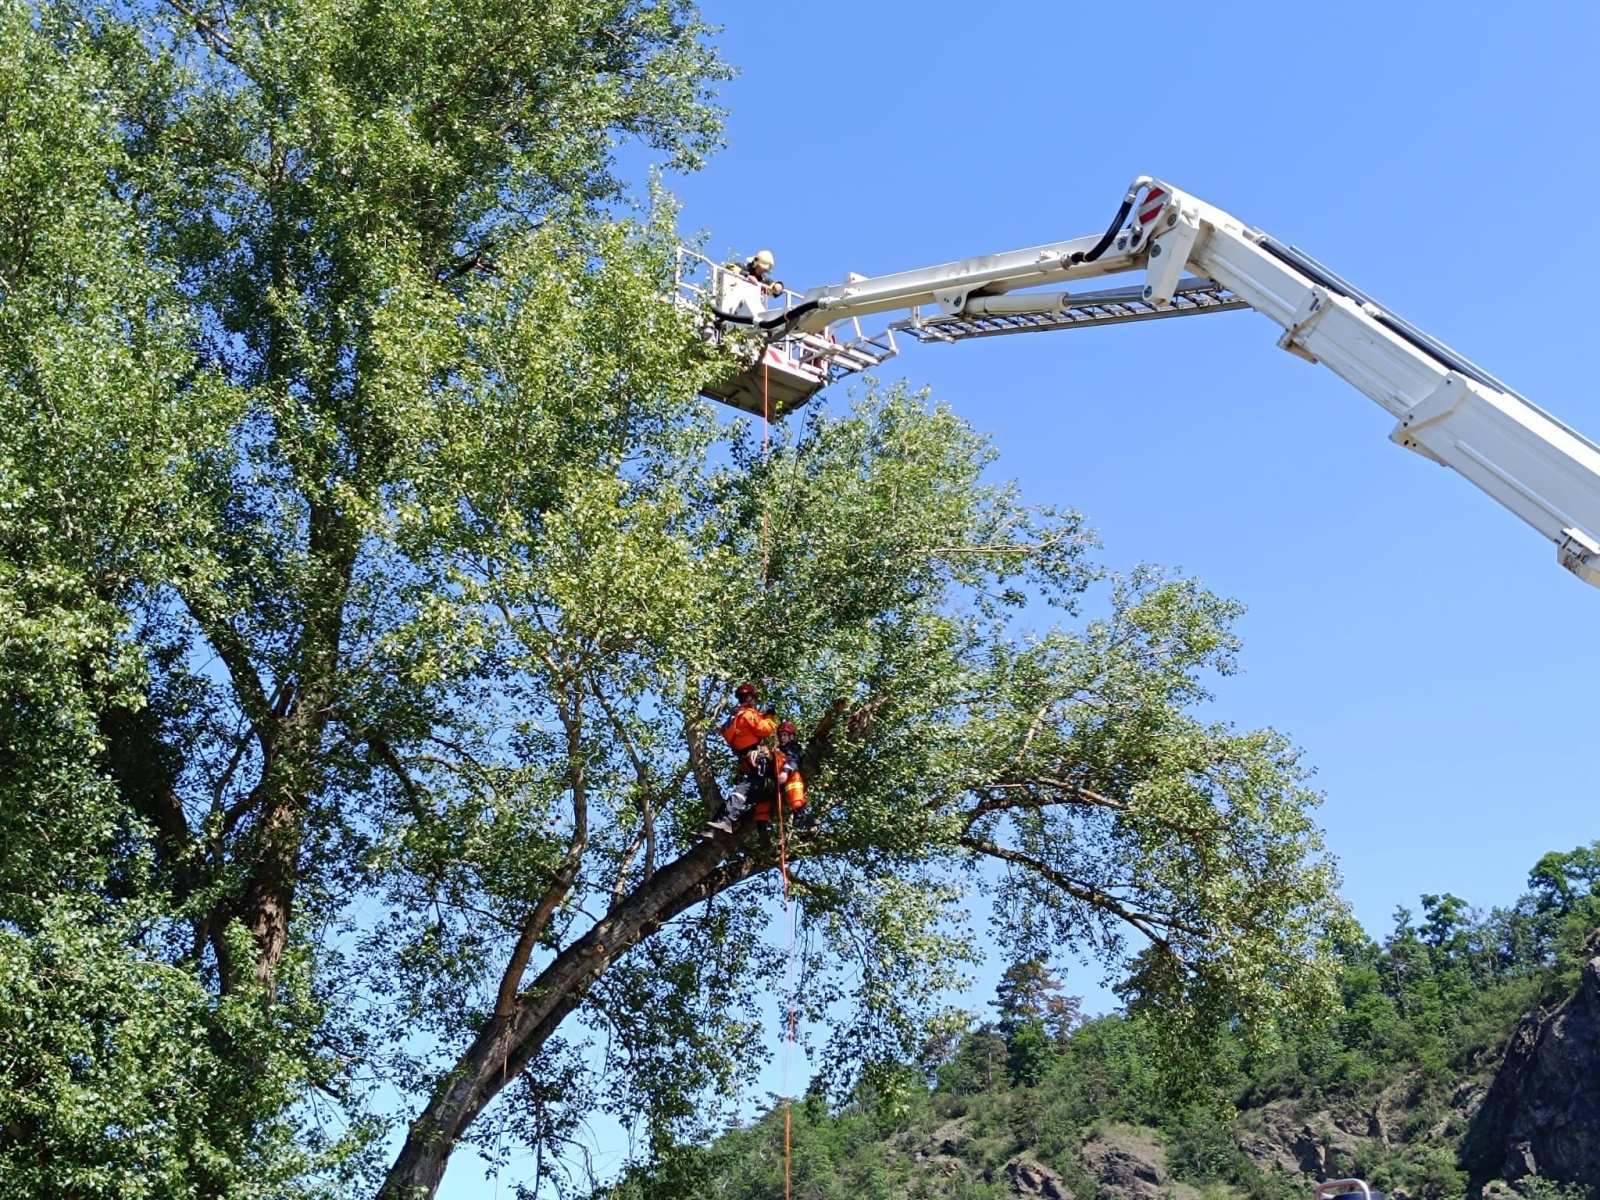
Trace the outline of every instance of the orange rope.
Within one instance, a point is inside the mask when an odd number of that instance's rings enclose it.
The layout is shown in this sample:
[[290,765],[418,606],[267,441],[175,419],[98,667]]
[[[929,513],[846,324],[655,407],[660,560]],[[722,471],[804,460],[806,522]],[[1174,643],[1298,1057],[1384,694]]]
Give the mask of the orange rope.
[[797,1029],[797,1008],[795,978],[795,934],[793,901],[787,867],[785,798],[780,792],[775,798],[773,806],[777,809],[779,860],[787,935],[787,973],[786,984],[788,1015],[783,1061],[784,1151],[784,1200],[791,1200],[792,1134],[792,1106],[790,1096],[790,1072]]
[[[786,841],[785,798],[774,780],[775,794],[772,802],[777,811],[779,862],[787,941],[786,997],[788,1008],[784,1047],[782,1053],[782,1078],[784,1121],[783,1171],[784,1175],[784,1200],[791,1200],[792,1176],[792,1106],[789,1094],[792,1059],[797,1030],[797,1012],[795,978],[795,932],[793,903],[787,866]],[[762,462],[764,467],[769,463],[771,423],[768,362],[764,350],[762,362],[763,400],[763,427]],[[763,500],[762,511],[762,571],[763,589],[767,585],[770,561],[770,514]]]
[[[762,361],[763,397],[763,429],[762,462],[764,467],[768,464],[770,451],[770,415],[768,363],[764,349]],[[762,576],[764,588],[768,580],[769,560],[770,516],[764,501],[762,507]],[[767,483],[763,479],[763,487]]]

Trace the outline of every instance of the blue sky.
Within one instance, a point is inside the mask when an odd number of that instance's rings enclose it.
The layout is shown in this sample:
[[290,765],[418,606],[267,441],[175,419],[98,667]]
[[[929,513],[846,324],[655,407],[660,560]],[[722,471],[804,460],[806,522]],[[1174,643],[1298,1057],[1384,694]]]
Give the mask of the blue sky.
[[[771,248],[791,289],[1100,232],[1132,177],[1150,172],[1297,246],[1591,437],[1600,436],[1600,387],[1589,367],[1592,218],[1597,146],[1593,81],[1600,54],[1600,7],[1531,3],[1143,6],[905,3],[791,6],[702,0],[726,56],[743,73],[723,89],[729,146],[698,175],[675,180],[685,231],[705,230],[711,254]],[[1243,673],[1223,682],[1213,715],[1246,726],[1275,725],[1301,746],[1327,799],[1319,814],[1357,916],[1376,935],[1421,893],[1452,891],[1481,906],[1512,902],[1540,854],[1598,838],[1593,694],[1600,671],[1600,594],[1557,567],[1553,547],[1459,478],[1387,442],[1391,418],[1333,375],[1274,348],[1278,329],[1254,313],[904,350],[880,375],[927,386],[997,441],[1001,468],[1036,502],[1076,506],[1099,530],[1108,564],[1166,563],[1245,603]],[[440,1195],[490,1194],[464,1154]]]
[[[1580,430],[1600,436],[1600,391],[1589,368],[1587,204],[1595,189],[1595,69],[1600,11],[1583,5],[1374,4],[1116,8],[1055,4],[890,3],[805,9],[714,0],[703,5],[740,77],[725,87],[729,146],[699,175],[676,181],[685,229],[705,229],[711,253],[771,247],[791,289],[1101,231],[1133,176],[1154,174],[1303,249]],[[1320,814],[1357,914],[1373,933],[1387,929],[1393,907],[1445,889],[1484,905],[1514,900],[1539,855],[1596,838],[1593,681],[1600,672],[1600,595],[1557,567],[1553,547],[1458,477],[1388,443],[1389,416],[1328,372],[1275,349],[1276,326],[1249,312],[1148,325],[907,348],[880,373],[924,385],[997,440],[1001,467],[1034,500],[1078,507],[1099,530],[1111,565],[1151,561],[1178,567],[1245,604],[1243,673],[1223,685],[1216,714],[1244,725],[1274,724],[1302,746],[1328,799]]]

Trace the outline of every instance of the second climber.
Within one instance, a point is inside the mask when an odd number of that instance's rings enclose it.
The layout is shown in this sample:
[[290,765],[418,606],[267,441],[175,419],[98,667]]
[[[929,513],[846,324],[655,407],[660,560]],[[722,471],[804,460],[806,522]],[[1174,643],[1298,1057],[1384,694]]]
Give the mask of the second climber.
[[[806,798],[804,774],[804,749],[798,739],[796,727],[792,722],[784,721],[777,726],[776,739],[778,744],[774,762],[774,778],[776,785],[776,803],[781,819],[797,830],[809,830],[812,821],[805,811]],[[762,819],[758,806],[757,819]]]

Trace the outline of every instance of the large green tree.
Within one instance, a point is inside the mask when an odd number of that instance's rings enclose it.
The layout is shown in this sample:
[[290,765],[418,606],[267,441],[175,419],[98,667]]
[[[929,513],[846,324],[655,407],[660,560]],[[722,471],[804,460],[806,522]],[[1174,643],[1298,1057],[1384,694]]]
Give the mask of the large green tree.
[[[786,849],[803,920],[806,1015],[831,1032],[835,1082],[890,1078],[920,1044],[921,1023],[980,939],[965,911],[974,892],[992,892],[1003,948],[1019,962],[1071,945],[1116,970],[1131,1006],[1159,1014],[1170,1076],[1196,1075],[1217,1032],[1241,1021],[1261,1036],[1327,988],[1323,935],[1339,915],[1296,756],[1280,736],[1205,723],[1206,676],[1232,668],[1234,605],[1153,569],[1106,579],[1076,514],[1037,509],[989,476],[994,451],[953,414],[897,389],[868,393],[851,412],[791,423],[771,444],[711,417],[695,393],[716,362],[669,305],[671,216],[661,207],[627,221],[613,150],[630,139],[687,168],[715,143],[717,63],[691,5],[670,0],[168,2],[167,6],[6,8],[0,328],[6,422],[0,601],[16,616],[0,649],[7,690],[5,930],[0,1028],[83,1114],[51,1141],[10,1119],[0,1149],[14,1163],[165,1164],[149,1194],[289,1194],[355,1169],[368,1088],[401,1095],[412,1120],[380,1187],[386,1197],[431,1195],[459,1142],[511,1138],[553,1157],[593,1108],[626,1114],[661,1156],[760,1065],[751,1031],[782,968],[761,915],[780,854],[748,831],[697,839],[727,777],[713,732],[732,682],[754,678],[812,739],[819,836]],[[100,977],[111,987],[75,1024],[68,998]]]
[[[206,535],[188,500],[201,461],[226,451],[237,404],[222,384],[194,370],[194,323],[170,298],[173,274],[156,260],[113,183],[131,168],[108,98],[118,83],[101,57],[51,35],[21,7],[0,11],[0,697],[0,1169],[8,1194],[90,1196],[285,1195],[314,1170],[335,1184],[343,1152],[297,1118],[294,1107],[328,1074],[311,1036],[317,1020],[298,1000],[275,1005],[253,984],[221,993],[215,976],[186,953],[190,886],[186,865],[156,850],[183,828],[162,824],[161,771],[183,760],[183,744],[163,745],[154,760],[127,757],[128,734],[156,713],[182,713],[186,698],[161,691],[160,648],[143,640],[139,615],[193,540]],[[303,978],[303,956],[283,968]]]

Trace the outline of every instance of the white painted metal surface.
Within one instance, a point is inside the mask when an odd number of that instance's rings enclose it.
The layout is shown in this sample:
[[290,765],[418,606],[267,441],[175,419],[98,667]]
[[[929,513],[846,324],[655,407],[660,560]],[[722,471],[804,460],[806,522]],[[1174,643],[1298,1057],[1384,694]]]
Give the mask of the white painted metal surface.
[[777,419],[795,410],[832,381],[879,366],[898,352],[892,329],[867,335],[856,317],[846,316],[820,329],[803,331],[779,326],[763,328],[762,321],[782,321],[803,299],[790,291],[772,297],[734,266],[725,266],[683,247],[677,253],[675,299],[681,308],[707,321],[706,337],[733,350],[750,365],[707,389],[707,396],[766,419]]
[[[920,341],[944,341],[1254,308],[1282,328],[1278,346],[1333,371],[1396,417],[1392,441],[1462,475],[1555,544],[1559,563],[1590,584],[1600,586],[1600,447],[1381,306],[1313,260],[1206,203],[1145,176],[1131,185],[1116,219],[1104,234],[870,278],[851,275],[843,282],[784,297],[755,313],[746,302],[738,313],[712,302],[715,333],[742,324],[782,358],[795,379],[784,412],[800,405],[831,381],[878,364],[894,352],[893,332],[904,331]],[[757,377],[769,391],[774,365],[764,356],[723,390],[746,410]],[[1063,287],[1069,282],[1141,270],[1145,279],[1136,287],[1073,293]],[[876,338],[861,331],[861,317],[908,311]],[[691,299],[704,308],[706,292]]]

